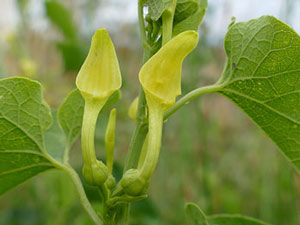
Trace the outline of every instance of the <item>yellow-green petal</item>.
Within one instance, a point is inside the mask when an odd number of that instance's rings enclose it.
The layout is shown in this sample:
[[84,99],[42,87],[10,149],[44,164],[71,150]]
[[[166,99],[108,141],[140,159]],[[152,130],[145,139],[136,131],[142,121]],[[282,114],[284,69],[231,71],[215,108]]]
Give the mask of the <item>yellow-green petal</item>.
[[93,37],[89,53],[78,74],[76,81],[76,85],[79,90],[84,97],[91,97],[97,99],[107,99],[110,95],[121,87],[121,75],[118,61],[113,44],[109,36],[108,32],[104,29],[100,29],[95,32]]
[[171,107],[175,102],[176,97],[181,94],[181,69],[184,58],[197,46],[198,40],[198,34],[194,31],[186,31],[178,35],[168,42],[153,56],[144,64],[139,74],[139,78],[145,92],[147,100],[147,102],[149,98],[154,99],[159,103],[164,106],[164,109]]

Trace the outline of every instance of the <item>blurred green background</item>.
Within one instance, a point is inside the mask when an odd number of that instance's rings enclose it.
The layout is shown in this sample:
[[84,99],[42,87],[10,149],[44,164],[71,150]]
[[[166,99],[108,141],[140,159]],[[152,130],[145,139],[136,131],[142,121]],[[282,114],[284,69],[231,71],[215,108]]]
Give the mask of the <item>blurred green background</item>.
[[[224,97],[216,95],[208,95],[192,101],[170,118],[165,125],[163,143],[159,163],[149,189],[149,198],[132,205],[131,224],[142,225],[162,224],[171,225],[184,224],[184,203],[190,201],[197,203],[207,215],[222,213],[242,214],[258,218],[275,225],[300,225],[300,177],[274,145],[243,113]],[[90,38],[96,29],[104,27],[108,29],[115,44],[123,77],[122,98],[116,105],[118,111],[115,172],[116,177],[120,177],[134,123],[127,115],[127,110],[131,102],[138,94],[138,82],[137,75],[142,63],[142,49],[139,40],[136,13],[136,1],[128,0],[74,0],[47,1],[37,0],[0,0],[0,77],[23,76],[38,80],[44,85],[44,94],[47,101],[53,109],[57,108],[69,91],[75,88],[74,82],[77,73],[88,51]],[[299,24],[300,0],[274,0],[262,2],[259,6],[250,1],[239,1],[221,0],[210,0],[208,13],[200,29],[200,39],[198,47],[184,62],[182,89],[184,94],[197,87],[214,83],[220,77],[225,59],[222,40],[231,16],[237,16],[237,20],[248,19],[265,14],[273,14],[296,28]],[[53,170],[38,176],[0,197],[0,225],[37,225],[92,224],[80,204],[73,186],[68,177],[61,172]],[[104,134],[108,113],[100,117],[96,133],[96,147],[100,158],[104,158]],[[82,164],[79,140],[71,150],[71,164],[80,172]],[[97,191],[85,185],[88,197],[95,206],[99,205]]]

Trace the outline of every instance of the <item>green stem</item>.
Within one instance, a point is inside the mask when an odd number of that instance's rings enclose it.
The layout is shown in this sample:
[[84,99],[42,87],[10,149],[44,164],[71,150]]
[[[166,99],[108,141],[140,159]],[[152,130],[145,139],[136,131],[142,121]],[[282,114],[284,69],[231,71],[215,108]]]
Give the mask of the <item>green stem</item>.
[[144,49],[146,48],[150,50],[151,48],[151,47],[148,43],[146,37],[146,32],[144,20],[143,14],[144,0],[139,0],[138,3],[138,19],[139,23],[140,37],[141,41],[143,45]]
[[71,166],[66,166],[64,169],[64,170],[71,178],[76,188],[77,192],[79,196],[80,201],[83,207],[95,224],[96,225],[100,225],[104,224],[102,222],[95,211],[94,210],[89,201],[86,195],[80,179],[78,175]]
[[69,141],[66,145],[65,150],[64,148],[63,162],[64,164],[68,164],[69,162],[69,153],[71,146],[68,145]]
[[99,217],[93,208],[88,199],[85,192],[81,182],[80,178],[74,169],[68,164],[62,164],[54,159],[54,158],[47,153],[45,153],[46,156],[49,161],[58,169],[65,171],[71,178],[74,184],[80,200],[81,204],[87,213],[94,223],[96,225],[101,225],[103,224]]
[[144,140],[147,134],[148,130],[147,124],[143,123],[139,122],[141,123],[137,123],[137,125],[135,129],[130,143],[128,155],[124,168],[124,172],[132,168],[136,168],[137,166],[141,151]]
[[172,29],[173,23],[172,16],[169,12],[165,12],[164,14],[163,12],[162,19],[163,23],[162,30],[162,45],[165,45],[172,37]]
[[178,100],[164,115],[164,120],[168,119],[169,117],[186,104],[193,99],[201,95],[209,93],[213,93],[218,91],[220,90],[222,86],[214,84],[215,85],[211,85],[203,87],[198,88],[190,92]]
[[172,39],[173,24],[174,14],[176,6],[177,0],[173,0],[173,2],[171,6],[163,12],[162,17],[162,45],[165,45],[168,41]]
[[[144,123],[146,116],[146,103],[144,91],[141,86],[140,90],[137,114],[137,123],[133,135],[131,139],[128,153],[124,167],[124,172],[131,168],[136,168],[138,163],[139,158],[143,143],[147,133],[148,129],[147,124]],[[139,26],[141,41],[143,45],[144,50],[143,59],[144,64],[151,56],[151,47],[148,43],[146,37],[146,32],[145,28],[143,10],[144,4],[144,0],[138,0],[138,12]],[[127,224],[129,216],[130,208],[130,203],[124,203],[122,207],[123,212],[121,216],[122,223]]]
[[[148,126],[146,122],[147,118],[146,111],[146,101],[144,92],[142,87],[140,87],[139,98],[137,113],[136,120],[137,121],[135,129],[132,137],[130,143],[129,148],[124,167],[123,172],[127,171],[127,170],[132,168],[136,168],[138,163],[139,158],[142,147],[143,144],[148,131]],[[151,57],[151,53],[150,53],[149,49],[144,49],[143,62],[144,63]]]

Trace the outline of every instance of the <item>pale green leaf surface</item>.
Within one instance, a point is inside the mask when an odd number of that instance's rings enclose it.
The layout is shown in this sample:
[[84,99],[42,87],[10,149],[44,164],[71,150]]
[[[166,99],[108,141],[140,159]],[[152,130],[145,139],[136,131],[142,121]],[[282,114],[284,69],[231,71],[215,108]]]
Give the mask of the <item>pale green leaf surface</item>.
[[146,4],[148,5],[149,14],[152,20],[156,21],[161,17],[163,12],[170,6],[172,5],[172,0],[146,0]]
[[208,222],[209,225],[269,225],[261,221],[251,218],[243,216],[237,215],[216,215],[207,218]]
[[188,221],[190,225],[208,225],[205,214],[202,211],[196,204],[192,203],[187,203],[185,206],[185,212],[187,220]]
[[71,146],[78,137],[80,133],[82,124],[83,113],[84,109],[84,100],[77,88],[68,95],[60,107],[58,112],[58,116],[59,122],[64,132],[68,146],[71,147]]
[[51,163],[43,156],[44,146],[44,132],[51,123],[51,116],[49,108],[43,101],[41,91],[41,87],[39,83],[25,78],[8,78],[0,81],[0,195],[8,190],[34,176],[35,175],[52,167]]
[[278,146],[283,153],[296,168],[300,171],[300,66],[300,38],[294,30],[282,22],[271,16],[265,16],[246,22],[233,24],[229,29],[225,39],[225,48],[228,59],[227,67],[222,77],[218,83],[222,86],[219,92],[227,97],[237,104],[259,127],[263,129],[266,133]]
[[64,151],[66,147],[66,137],[62,129],[59,124],[58,119],[57,111],[53,111],[52,114],[53,121],[50,127],[46,130],[45,135],[45,143],[47,152],[54,158],[59,161],[62,162],[64,154]]

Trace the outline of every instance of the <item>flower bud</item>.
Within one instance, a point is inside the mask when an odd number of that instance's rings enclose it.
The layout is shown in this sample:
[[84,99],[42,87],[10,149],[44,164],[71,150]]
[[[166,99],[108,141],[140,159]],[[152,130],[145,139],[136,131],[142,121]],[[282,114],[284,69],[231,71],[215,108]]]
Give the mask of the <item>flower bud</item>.
[[149,183],[149,181],[147,181],[140,175],[140,171],[136,169],[130,169],[126,171],[121,180],[120,183],[125,193],[130,196],[137,196],[141,195],[145,193],[148,187]]
[[109,175],[105,183],[106,185],[109,189],[113,189],[115,187],[116,183],[116,182],[115,178],[111,175]]
[[113,166],[114,154],[115,138],[116,120],[116,110],[115,108],[111,110],[109,117],[108,125],[107,126],[105,136],[105,140],[106,158],[106,163],[109,173],[112,174]]
[[102,162],[97,160],[96,163],[90,164],[92,165],[84,164],[84,165],[82,173],[85,180],[88,184],[98,186],[102,185],[107,179],[108,175],[108,171],[106,167]]

